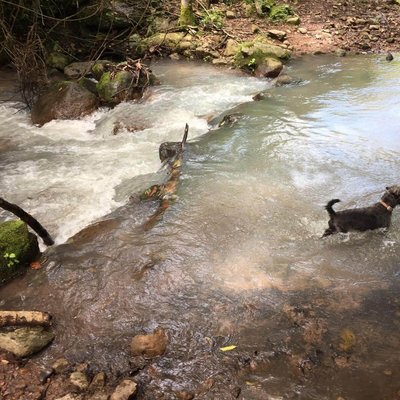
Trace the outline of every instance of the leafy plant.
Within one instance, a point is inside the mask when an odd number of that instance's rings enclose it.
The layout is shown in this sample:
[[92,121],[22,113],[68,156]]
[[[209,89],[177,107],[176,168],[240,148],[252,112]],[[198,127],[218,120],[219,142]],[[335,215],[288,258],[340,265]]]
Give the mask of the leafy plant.
[[3,256],[6,262],[8,267],[11,268],[20,262],[16,259],[16,255],[13,253],[4,253],[4,256]]
[[200,22],[204,27],[209,28],[215,27],[220,29],[223,27],[224,21],[224,16],[220,11],[216,10],[208,10],[202,14],[202,18],[201,18]]
[[253,58],[249,60],[247,64],[247,68],[253,71],[253,69],[254,71],[257,65],[256,60],[257,59]]

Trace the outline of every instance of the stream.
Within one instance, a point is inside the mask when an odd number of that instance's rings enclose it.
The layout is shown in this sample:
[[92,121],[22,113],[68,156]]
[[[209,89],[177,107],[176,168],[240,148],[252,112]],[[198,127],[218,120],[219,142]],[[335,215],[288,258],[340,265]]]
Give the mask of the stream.
[[[398,399],[400,388],[400,211],[394,209],[390,230],[335,235],[321,240],[329,218],[323,206],[332,198],[342,199],[335,210],[368,205],[378,201],[388,185],[399,184],[400,168],[400,60],[388,64],[382,56],[345,57],[311,56],[292,61],[287,72],[300,80],[295,84],[275,88],[272,83],[208,65],[184,62],[160,61],[151,66],[162,84],[153,89],[143,104],[123,103],[111,110],[103,109],[79,121],[53,121],[40,128],[31,125],[28,113],[18,112],[18,103],[0,104],[0,195],[30,211],[55,237],[57,245],[44,251],[44,269],[31,271],[0,289],[0,309],[36,309],[50,312],[54,316],[56,340],[36,358],[44,364],[63,356],[74,362],[89,361],[93,368],[117,376],[132,374],[142,388],[139,399],[175,399],[177,391],[192,391],[198,399],[228,400],[331,399],[359,400]],[[158,203],[137,201],[138,193],[163,179],[158,156],[159,143],[182,138],[185,123],[189,123],[189,135],[177,199],[152,229],[144,231],[143,224],[156,209]],[[166,355],[150,360],[139,360],[129,355],[130,341],[135,334],[151,333],[158,328],[166,329],[169,341]],[[238,122],[217,127],[223,114],[237,114]],[[262,101],[251,101],[259,91],[265,93]],[[235,350],[223,352],[220,347],[235,345]],[[115,135],[114,125],[122,122],[122,129]],[[11,217],[0,212],[0,220]]]

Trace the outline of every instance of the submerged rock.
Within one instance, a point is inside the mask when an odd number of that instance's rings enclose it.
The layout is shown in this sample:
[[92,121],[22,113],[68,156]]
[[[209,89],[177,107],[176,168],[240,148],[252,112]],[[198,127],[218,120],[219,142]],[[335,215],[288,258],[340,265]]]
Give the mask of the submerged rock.
[[131,354],[135,356],[143,355],[147,357],[155,357],[163,354],[166,350],[168,339],[164,329],[156,329],[153,334],[143,335],[137,335],[132,339],[131,344]]
[[16,275],[21,271],[21,267],[28,264],[38,256],[39,252],[38,242],[36,236],[28,231],[27,225],[22,220],[14,220],[10,221],[7,221],[0,224],[0,284],[10,279]]
[[42,125],[54,119],[76,119],[89,114],[96,110],[99,104],[97,97],[89,91],[75,82],[65,81],[61,81],[52,85],[48,91],[38,98],[32,109],[31,118],[34,124]]
[[131,380],[125,379],[127,380],[124,380],[117,386],[115,390],[111,396],[110,400],[129,400],[133,398],[133,397],[136,393],[137,387],[137,383]]
[[18,357],[26,357],[38,352],[51,343],[54,338],[54,333],[47,331],[42,327],[27,327],[17,329],[11,332],[0,333],[0,348],[1,348],[12,353]]

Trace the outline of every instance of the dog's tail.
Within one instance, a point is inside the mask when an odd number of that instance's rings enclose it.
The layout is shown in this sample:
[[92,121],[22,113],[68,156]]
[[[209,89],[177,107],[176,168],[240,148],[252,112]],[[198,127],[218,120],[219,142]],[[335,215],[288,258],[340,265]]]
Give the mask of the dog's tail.
[[332,216],[336,215],[336,213],[333,209],[332,206],[336,203],[341,201],[338,199],[333,199],[329,201],[325,207],[325,208],[331,217]]

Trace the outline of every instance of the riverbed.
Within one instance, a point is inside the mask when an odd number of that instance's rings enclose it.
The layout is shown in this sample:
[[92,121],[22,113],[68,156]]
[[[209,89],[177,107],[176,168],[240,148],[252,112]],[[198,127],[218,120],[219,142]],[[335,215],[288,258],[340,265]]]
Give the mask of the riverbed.
[[[296,78],[296,84],[277,87],[266,81],[207,65],[182,62],[159,62],[151,66],[161,82],[141,105],[124,103],[111,110],[103,109],[80,121],[54,121],[41,128],[32,126],[26,112],[17,112],[18,104],[0,105],[0,186],[2,196],[32,212],[56,238],[56,246],[43,252],[44,268],[27,274],[0,289],[0,307],[4,309],[38,309],[50,312],[55,320],[56,341],[36,358],[44,364],[63,355],[74,362],[87,361],[112,375],[128,375],[132,370],[143,391],[141,399],[173,399],[178,390],[197,392],[198,398],[211,399],[371,399],[396,398],[399,388],[400,303],[399,294],[400,220],[398,209],[394,211],[390,230],[345,234],[320,239],[329,219],[323,205],[332,198],[342,199],[335,209],[367,205],[379,200],[387,185],[399,184],[400,70],[398,60],[388,64],[381,56],[348,57],[312,56],[292,61],[287,72]],[[148,231],[142,225],[157,208],[157,203],[138,201],[138,193],[163,179],[158,156],[159,143],[182,138],[185,123],[189,123],[189,135],[177,198],[159,222]],[[138,333],[149,333],[160,327],[165,329],[170,340],[166,354],[143,365],[129,354],[130,339]],[[234,113],[238,121],[218,127],[221,116]],[[236,345],[234,351],[222,352],[221,346]],[[259,91],[265,94],[260,102],[251,100]],[[114,124],[122,121],[124,126],[115,135]]]

